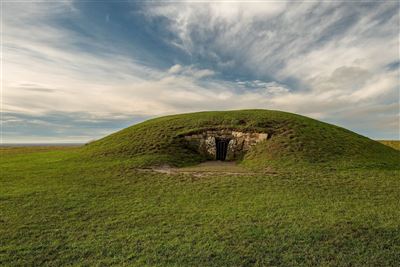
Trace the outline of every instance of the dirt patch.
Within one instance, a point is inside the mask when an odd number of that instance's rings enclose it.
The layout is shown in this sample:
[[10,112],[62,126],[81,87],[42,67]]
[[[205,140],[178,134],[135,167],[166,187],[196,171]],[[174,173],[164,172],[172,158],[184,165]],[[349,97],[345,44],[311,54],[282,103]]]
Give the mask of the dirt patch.
[[171,175],[183,174],[197,177],[201,177],[213,175],[229,175],[242,176],[266,174],[276,174],[276,172],[270,170],[261,172],[257,172],[251,171],[239,165],[234,162],[216,161],[208,161],[194,166],[179,168],[172,167],[165,165],[154,167],[146,169],[137,169],[140,171],[161,173]]

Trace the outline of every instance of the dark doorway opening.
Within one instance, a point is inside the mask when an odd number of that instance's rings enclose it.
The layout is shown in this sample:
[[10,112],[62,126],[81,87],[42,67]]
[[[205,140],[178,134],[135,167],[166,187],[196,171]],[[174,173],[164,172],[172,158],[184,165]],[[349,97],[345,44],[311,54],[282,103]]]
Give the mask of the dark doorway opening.
[[216,138],[216,160],[219,160],[224,161],[226,157],[227,153],[228,143],[229,143],[229,139],[222,139]]

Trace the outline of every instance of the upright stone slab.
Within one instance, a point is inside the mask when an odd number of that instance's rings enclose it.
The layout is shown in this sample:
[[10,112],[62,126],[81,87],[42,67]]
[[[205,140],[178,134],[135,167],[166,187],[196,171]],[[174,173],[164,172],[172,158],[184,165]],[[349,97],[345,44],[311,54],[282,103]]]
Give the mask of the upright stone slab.
[[208,136],[205,141],[205,146],[207,155],[212,159],[216,159],[216,140],[214,136]]
[[226,160],[234,160],[235,158],[235,146],[236,141],[235,139],[231,139],[228,144],[227,151]]

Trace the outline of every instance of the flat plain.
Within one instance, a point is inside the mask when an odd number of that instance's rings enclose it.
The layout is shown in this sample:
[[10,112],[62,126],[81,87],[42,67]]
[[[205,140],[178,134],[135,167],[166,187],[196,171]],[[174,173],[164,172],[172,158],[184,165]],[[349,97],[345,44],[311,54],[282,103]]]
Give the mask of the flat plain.
[[400,261],[400,186],[399,171],[395,169],[364,169],[332,170],[325,168],[311,170],[281,171],[277,174],[241,175],[227,175],[222,171],[199,177],[185,173],[169,174],[154,172],[142,172],[116,161],[82,161],[77,157],[79,148],[63,147],[22,147],[18,148],[1,148],[0,208],[1,212],[0,237],[0,266],[38,265],[43,266],[77,265],[82,266],[127,265],[180,266],[309,266],[313,265],[334,266],[396,266]]

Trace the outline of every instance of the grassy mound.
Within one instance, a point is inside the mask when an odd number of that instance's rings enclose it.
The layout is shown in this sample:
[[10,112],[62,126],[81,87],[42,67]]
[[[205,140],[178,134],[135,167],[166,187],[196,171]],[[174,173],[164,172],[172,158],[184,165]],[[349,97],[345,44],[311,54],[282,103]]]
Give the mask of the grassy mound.
[[268,166],[294,166],[316,164],[314,163],[341,166],[382,166],[386,168],[390,166],[397,166],[400,162],[400,153],[394,149],[345,129],[302,116],[286,112],[265,110],[241,110],[239,111],[203,112],[159,117],[127,128],[87,145],[83,150],[85,154],[91,157],[126,160],[137,166],[145,166],[163,164],[182,166],[199,163],[205,160],[202,156],[186,147],[182,135],[197,131],[201,131],[209,129],[233,129],[244,131],[265,132],[273,136],[268,140],[261,142],[245,155],[242,164],[255,168],[264,168]]

